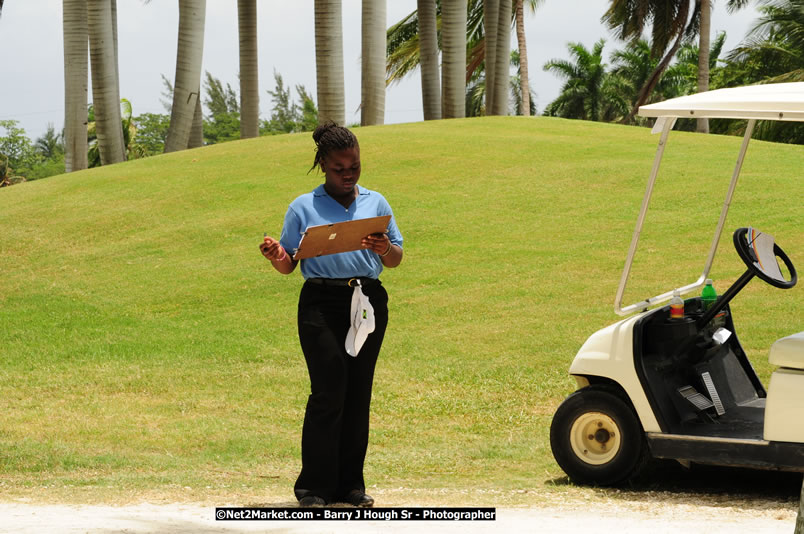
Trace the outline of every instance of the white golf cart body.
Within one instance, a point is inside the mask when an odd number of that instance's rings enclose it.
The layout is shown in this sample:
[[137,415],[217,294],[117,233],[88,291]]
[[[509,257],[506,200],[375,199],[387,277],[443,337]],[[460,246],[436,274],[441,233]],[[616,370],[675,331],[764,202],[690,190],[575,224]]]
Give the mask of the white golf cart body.
[[[683,97],[641,107],[639,115],[657,118],[653,131],[662,134],[616,296],[615,313],[628,317],[593,334],[579,350],[569,370],[580,388],[557,411],[551,429],[551,444],[557,460],[571,478],[580,483],[613,484],[635,475],[641,464],[618,457],[639,454],[642,445],[646,457],[667,458],[687,462],[804,471],[804,417],[800,414],[804,401],[804,331],[776,341],[770,349],[770,363],[779,368],[773,373],[767,394],[736,339],[728,308],[718,316],[717,333],[709,316],[706,347],[700,349],[686,371],[678,371],[677,365],[687,365],[686,356],[673,353],[682,342],[692,342],[702,336],[702,325],[681,326],[669,320],[669,306],[663,306],[674,294],[700,293],[712,265],[756,120],[804,121],[804,82],[722,89]],[[668,136],[677,118],[709,118],[748,119],[748,124],[710,248],[699,278],[690,284],[627,306],[621,304]],[[623,405],[636,415],[642,444],[630,441],[628,421],[622,422]],[[705,309],[699,298],[688,298],[685,306],[694,312]],[[617,468],[629,471],[618,475]]]

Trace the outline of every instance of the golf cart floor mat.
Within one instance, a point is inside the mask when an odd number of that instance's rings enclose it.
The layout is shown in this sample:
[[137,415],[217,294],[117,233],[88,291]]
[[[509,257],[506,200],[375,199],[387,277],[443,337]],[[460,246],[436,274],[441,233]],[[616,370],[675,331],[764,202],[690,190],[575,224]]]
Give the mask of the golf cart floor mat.
[[707,436],[738,439],[762,440],[764,433],[764,414],[765,398],[747,402],[733,407],[725,414],[712,421],[692,420],[684,423],[677,433],[697,436]]

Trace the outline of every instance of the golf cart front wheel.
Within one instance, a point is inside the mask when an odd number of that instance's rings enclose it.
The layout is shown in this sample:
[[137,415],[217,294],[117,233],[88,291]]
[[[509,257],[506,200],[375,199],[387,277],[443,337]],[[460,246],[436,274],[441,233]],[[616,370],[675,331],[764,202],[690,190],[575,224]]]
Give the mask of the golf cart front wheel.
[[611,388],[600,386],[589,386],[573,393],[559,407],[554,416],[550,432],[551,447],[556,461],[574,483],[600,485],[613,485],[636,476],[647,460],[647,447],[641,426],[632,407]]

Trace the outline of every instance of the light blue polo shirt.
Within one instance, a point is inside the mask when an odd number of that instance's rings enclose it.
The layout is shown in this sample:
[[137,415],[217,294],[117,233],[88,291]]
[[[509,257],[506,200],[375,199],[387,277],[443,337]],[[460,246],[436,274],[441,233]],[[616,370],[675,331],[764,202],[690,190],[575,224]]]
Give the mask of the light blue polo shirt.
[[[387,233],[392,244],[402,247],[403,238],[398,228],[389,203],[380,193],[358,186],[358,196],[347,209],[327,194],[323,184],[310,193],[299,196],[290,205],[285,217],[280,239],[280,243],[288,253],[293,254],[297,250],[303,234],[307,227],[386,215],[391,215]],[[379,255],[367,249],[299,260],[303,278],[344,278],[359,277],[378,278],[384,268]]]

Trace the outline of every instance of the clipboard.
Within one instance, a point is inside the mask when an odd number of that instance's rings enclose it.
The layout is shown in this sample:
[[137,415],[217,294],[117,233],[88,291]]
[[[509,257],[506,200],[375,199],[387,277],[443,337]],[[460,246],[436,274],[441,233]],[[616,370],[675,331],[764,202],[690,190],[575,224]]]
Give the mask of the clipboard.
[[369,234],[385,233],[392,215],[380,216],[329,224],[311,226],[306,229],[293,259],[297,260],[363,249],[361,240]]

